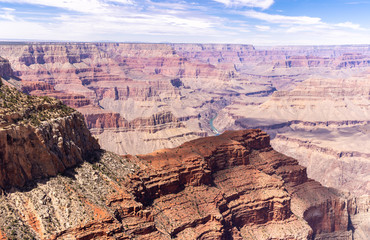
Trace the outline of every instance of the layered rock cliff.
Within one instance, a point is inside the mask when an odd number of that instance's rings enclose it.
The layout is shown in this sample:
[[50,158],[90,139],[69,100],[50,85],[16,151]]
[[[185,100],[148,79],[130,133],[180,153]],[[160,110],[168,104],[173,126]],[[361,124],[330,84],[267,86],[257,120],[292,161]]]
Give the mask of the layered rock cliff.
[[8,87],[4,85],[0,87],[0,101],[1,107],[0,114],[0,157],[1,161],[0,182],[1,189],[9,189],[12,187],[21,187],[31,180],[53,176],[63,172],[68,168],[73,167],[80,163],[93,152],[99,148],[99,146],[86,127],[82,115],[70,108],[64,105],[59,101],[54,99],[28,96]]
[[[307,167],[309,176],[328,186],[342,188],[360,195],[369,193],[367,145],[368,140],[367,127],[363,123],[369,121],[369,46],[309,46],[255,47],[248,45],[218,44],[127,44],[105,43],[23,43],[21,44],[0,44],[0,55],[6,57],[12,65],[14,77],[23,78],[16,83],[23,86],[23,91],[33,95],[52,96],[60,99],[65,103],[83,113],[90,129],[99,140],[102,147],[120,154],[143,154],[163,148],[177,146],[189,140],[227,130],[254,127],[266,127],[273,138],[273,142],[279,150],[296,158]],[[298,120],[314,127],[291,125],[287,123]],[[340,129],[333,128],[332,122],[340,123]],[[359,123],[345,126],[346,121]]]
[[[58,98],[66,104],[83,112],[85,116],[94,115],[87,118],[87,124],[92,127],[96,125],[96,120],[100,123],[105,123],[108,117],[115,115],[130,122],[146,122],[141,119],[150,119],[163,112],[171,114],[182,122],[181,126],[177,125],[157,123],[154,127],[163,129],[155,135],[151,134],[156,130],[144,125],[138,134],[137,144],[146,146],[140,149],[132,145],[127,145],[119,139],[133,137],[119,125],[113,126],[111,122],[107,125],[102,124],[92,132],[98,136],[102,145],[118,153],[145,153],[164,147],[172,147],[185,141],[213,133],[207,122],[226,105],[240,113],[239,103],[257,105],[263,102],[276,90],[291,89],[302,81],[312,76],[350,76],[359,69],[365,69],[369,62],[369,52],[366,46],[271,47],[257,48],[250,45],[216,44],[134,44],[100,43],[22,43],[14,44],[0,44],[0,54],[9,60],[14,70],[13,75],[22,79],[23,91],[35,95],[50,96]],[[225,124],[229,128],[235,127],[234,118],[244,118],[246,114],[234,116],[233,111],[227,111]],[[7,76],[12,69],[8,67],[3,69]],[[103,145],[109,141],[115,141],[109,146]],[[220,101],[225,104],[212,104]],[[156,140],[161,139],[162,145]]]
[[309,176],[328,186],[347,190],[359,196],[370,194],[369,175],[370,166],[368,146],[369,140],[370,101],[369,97],[370,87],[367,72],[360,75],[341,79],[316,77],[305,80],[292,90],[275,91],[268,100],[260,104],[250,105],[239,103],[228,106],[221,111],[220,118],[215,118],[214,125],[220,130],[228,127],[227,122],[233,129],[256,127],[263,128],[273,136],[272,144],[277,150],[295,158],[299,160],[301,164],[307,167]]
[[[99,137],[100,143],[104,147],[121,154],[128,153],[144,153],[163,147],[172,147],[191,139],[207,135],[206,130],[198,125],[193,119],[204,109],[194,111],[191,107],[179,107],[178,102],[185,100],[180,91],[184,86],[179,78],[187,78],[208,79],[212,78],[221,79],[225,78],[226,73],[209,64],[189,62],[186,58],[179,56],[170,45],[156,44],[48,44],[0,45],[0,53],[11,61],[16,76],[22,78],[23,91],[33,95],[50,96],[58,98],[68,105],[84,113],[86,117],[88,126],[92,128],[94,134]],[[143,123],[135,139],[135,144],[128,145],[119,139],[132,137],[133,128],[128,132],[126,127],[119,126],[121,121],[126,121],[137,124]],[[155,122],[151,125],[146,125],[147,119],[152,119],[163,114],[172,115],[176,118],[187,119],[180,124],[169,122]],[[105,121],[115,115],[122,120],[116,121]],[[206,101],[211,101],[212,97],[207,97]],[[195,103],[202,105],[203,100]],[[106,145],[110,140],[115,143]]]
[[[176,148],[160,150],[146,155],[127,155],[122,157],[108,152],[97,152],[77,167],[66,169],[62,175],[29,183],[23,188],[14,188],[1,197],[0,204],[1,237],[11,239],[147,239],[305,239],[327,237],[334,239],[343,239],[352,235],[346,201],[340,193],[329,189],[312,180],[308,179],[304,167],[298,165],[296,160],[276,152],[271,148],[268,135],[260,130],[228,131],[219,136],[203,138],[188,142]],[[30,164],[38,164],[32,160]]]

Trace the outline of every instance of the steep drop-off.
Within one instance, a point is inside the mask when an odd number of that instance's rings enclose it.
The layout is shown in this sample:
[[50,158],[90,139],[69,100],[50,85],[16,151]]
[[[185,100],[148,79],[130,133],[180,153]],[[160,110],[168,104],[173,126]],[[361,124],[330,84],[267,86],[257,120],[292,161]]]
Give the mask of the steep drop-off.
[[[278,153],[271,148],[268,135],[260,130],[228,131],[219,136],[202,138],[185,143],[176,148],[159,150],[150,154],[120,156],[100,150],[98,144],[91,136],[80,114],[55,99],[29,96],[3,85],[0,90],[1,116],[1,170],[0,174],[2,194],[0,198],[0,235],[4,239],[205,239],[303,239],[324,237],[334,239],[350,238],[353,234],[352,214],[357,225],[365,207],[361,199],[350,199],[335,190],[326,188],[307,177],[306,170],[294,159]],[[159,118],[154,121],[164,121]]]
[[298,165],[296,160],[276,152],[270,147],[268,135],[258,130],[247,130],[243,131],[230,131],[216,137],[203,138],[185,143],[177,148],[160,150],[150,154],[133,156],[129,155],[121,157],[108,152],[96,152],[95,156],[73,169],[66,170],[63,175],[27,184],[25,188],[15,188],[1,197],[0,203],[2,235],[10,238],[63,239],[238,239],[305,239],[324,236],[334,239],[344,239],[352,236],[349,212],[344,196],[333,190],[325,188],[315,181],[308,179],[304,167]]
[[[308,175],[326,185],[344,189],[360,195],[369,194],[368,153],[359,147],[368,142],[365,123],[369,121],[369,67],[370,57],[369,46],[308,46],[256,47],[249,45],[217,44],[133,44],[99,43],[18,43],[18,44],[0,44],[0,55],[8,59],[12,65],[14,78],[10,83],[33,95],[53,96],[82,112],[92,133],[98,137],[102,147],[120,154],[142,154],[166,147],[175,147],[186,141],[203,136],[214,134],[209,123],[213,118],[214,127],[220,131],[262,126],[272,135],[274,146],[285,153],[295,157],[308,168]],[[342,126],[351,121],[351,126],[338,129],[331,127],[331,121]],[[288,122],[300,120],[307,126],[291,126]],[[357,169],[362,169],[360,178],[356,176]],[[318,149],[323,149],[319,156],[314,152]],[[9,66],[4,70],[9,76]],[[19,77],[23,81],[15,81]],[[5,61],[4,66],[10,65]]]
[[51,176],[55,176],[69,168],[83,162],[85,158],[98,149],[99,146],[86,127],[82,115],[70,108],[62,104],[60,101],[46,97],[41,98],[25,95],[16,90],[4,85],[0,87],[0,157],[1,161],[0,178],[0,187],[4,189],[9,189],[12,187],[23,187],[27,181]]
[[[313,74],[324,76],[345,76],[354,69],[360,69],[368,66],[368,51],[366,47],[294,47],[257,49],[250,45],[214,44],[127,44],[105,43],[22,43],[14,44],[0,44],[0,55],[9,60],[14,70],[14,77],[21,78],[23,91],[35,95],[46,95],[58,98],[68,105],[77,109],[87,115],[92,114],[95,122],[86,121],[90,127],[95,125],[97,117],[101,117],[99,127],[93,130],[94,134],[99,137],[102,146],[121,154],[128,153],[146,153],[159,148],[177,145],[187,140],[213,133],[207,124],[214,111],[219,111],[227,105],[236,106],[240,103],[249,104],[260,104],[277,89],[290,89]],[[163,129],[153,136],[151,127],[145,126],[138,131],[135,144],[126,145],[122,138],[132,138],[132,132],[113,124],[104,125],[105,119],[116,113],[124,121],[137,121],[153,118],[162,112],[169,113],[181,121],[183,125],[155,123],[152,128]],[[8,67],[3,76],[9,75]],[[226,120],[225,124],[235,124]],[[228,118],[233,116],[230,111]]]

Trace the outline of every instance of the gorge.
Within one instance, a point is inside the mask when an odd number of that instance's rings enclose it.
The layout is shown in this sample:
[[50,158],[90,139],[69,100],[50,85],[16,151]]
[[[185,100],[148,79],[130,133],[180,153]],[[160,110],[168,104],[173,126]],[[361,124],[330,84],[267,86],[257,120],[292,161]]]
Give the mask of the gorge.
[[[351,239],[355,227],[354,239],[364,239],[369,230],[368,218],[370,177],[369,147],[370,93],[370,46],[255,47],[250,45],[212,44],[131,44],[109,43],[2,43],[0,47],[0,72],[4,83],[30,95],[55,97],[81,113],[90,132],[98,138],[101,148],[126,156],[122,158],[109,152],[97,152],[95,157],[77,157],[78,163],[63,164],[76,170],[56,169],[66,173],[31,189],[28,197],[17,191],[8,198],[15,204],[3,211],[8,212],[23,205],[30,212],[27,216],[12,215],[39,238],[66,238],[75,234],[81,239],[102,236],[154,238],[246,239],[251,238],[264,239],[274,233],[277,239],[323,239],[328,238]],[[234,132],[228,130],[259,128],[270,133],[272,148],[296,159],[307,168],[308,178],[305,169],[294,160],[272,150],[267,135],[257,130]],[[91,220],[59,206],[57,198],[64,199],[63,206],[72,206],[80,212],[87,212]],[[106,182],[100,189],[88,189],[82,183],[88,183],[90,178]],[[33,194],[45,194],[51,187],[54,196],[40,197],[50,202],[39,206]],[[166,208],[166,204],[189,209],[187,213],[176,213]],[[42,218],[40,210],[53,211],[57,220]],[[32,174],[28,174],[13,187],[21,187]],[[48,174],[36,174],[37,178],[57,175],[55,170]],[[216,130],[224,133],[217,137],[201,138],[214,135]],[[96,152],[97,143],[91,143],[91,152]],[[107,200],[98,199],[94,194],[107,196]],[[72,189],[61,195],[57,189]],[[81,222],[81,226],[73,225],[71,220]],[[263,139],[258,144],[249,139]],[[266,206],[259,213],[257,205]],[[80,122],[74,127],[84,129]],[[260,203],[253,203],[252,199],[259,199]],[[245,173],[253,178],[242,178]],[[344,192],[325,187],[339,188]],[[280,225],[287,229],[280,232]],[[309,178],[319,181],[324,187]],[[88,190],[95,193],[87,195]],[[11,227],[5,234],[11,233]]]

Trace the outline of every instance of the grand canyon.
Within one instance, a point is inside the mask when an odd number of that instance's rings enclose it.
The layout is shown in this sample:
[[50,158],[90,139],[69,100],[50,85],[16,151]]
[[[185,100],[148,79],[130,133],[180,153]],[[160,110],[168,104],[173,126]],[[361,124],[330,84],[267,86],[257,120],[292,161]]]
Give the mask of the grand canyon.
[[0,126],[1,161],[0,184],[3,195],[0,200],[1,222],[0,239],[282,239],[366,239],[370,231],[370,144],[370,45],[261,47],[237,44],[161,44],[127,43],[53,43],[1,42],[0,46],[1,101],[3,111]]

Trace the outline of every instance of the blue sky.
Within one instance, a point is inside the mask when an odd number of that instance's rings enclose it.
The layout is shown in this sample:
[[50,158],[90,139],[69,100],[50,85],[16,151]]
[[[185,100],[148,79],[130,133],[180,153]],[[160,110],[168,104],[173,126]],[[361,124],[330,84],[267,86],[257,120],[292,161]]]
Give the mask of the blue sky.
[[211,0],[197,1],[185,0],[181,1],[163,0],[0,0],[0,40],[81,41],[151,42],[200,43],[238,43],[260,45],[306,45],[351,44],[370,44],[370,0]]

